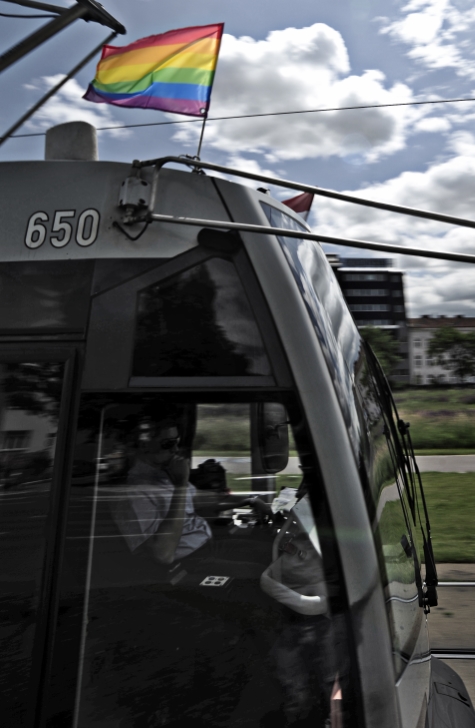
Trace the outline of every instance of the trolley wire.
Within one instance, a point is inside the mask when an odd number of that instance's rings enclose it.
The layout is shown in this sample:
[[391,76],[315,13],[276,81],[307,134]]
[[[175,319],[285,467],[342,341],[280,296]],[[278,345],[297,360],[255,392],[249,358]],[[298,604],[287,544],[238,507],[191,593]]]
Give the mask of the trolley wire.
[[30,15],[20,14],[16,14],[6,13],[0,12],[1,17],[17,18],[28,19],[40,19],[57,18],[57,15],[49,14]]
[[[251,114],[231,115],[212,117],[208,117],[207,122],[226,120],[232,120],[283,116],[345,111],[413,106],[432,105],[448,103],[475,102],[475,97],[468,97],[464,98],[443,99],[377,104],[356,105],[315,109],[283,111],[275,112],[266,112]],[[147,127],[164,126],[168,125],[202,123],[202,118],[173,120],[160,122],[154,122],[135,124],[127,124],[97,127],[97,131],[103,131],[121,129]],[[10,138],[18,138],[44,136],[47,132],[35,132],[15,135]]]

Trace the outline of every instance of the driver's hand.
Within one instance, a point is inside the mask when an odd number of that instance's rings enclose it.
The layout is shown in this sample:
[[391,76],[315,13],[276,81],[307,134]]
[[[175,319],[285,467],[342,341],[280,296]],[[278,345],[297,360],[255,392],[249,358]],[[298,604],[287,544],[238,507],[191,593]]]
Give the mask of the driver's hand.
[[186,487],[188,483],[190,470],[189,461],[186,459],[177,455],[174,455],[167,465],[166,471],[175,487]]
[[271,518],[273,514],[269,504],[262,499],[258,497],[252,497],[248,499],[248,503],[253,509],[259,517],[260,521],[264,521],[266,516]]

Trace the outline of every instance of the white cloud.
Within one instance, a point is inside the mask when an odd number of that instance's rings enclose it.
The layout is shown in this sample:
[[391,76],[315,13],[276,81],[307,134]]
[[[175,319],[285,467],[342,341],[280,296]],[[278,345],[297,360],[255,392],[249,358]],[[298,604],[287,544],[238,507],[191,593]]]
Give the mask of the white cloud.
[[468,266],[464,269],[453,271],[443,270],[435,274],[431,272],[417,273],[407,273],[405,284],[406,300],[410,317],[426,314],[437,315],[442,314],[452,316],[461,314],[475,317],[475,304],[473,294],[473,270],[467,270]]
[[414,130],[418,132],[429,132],[433,133],[442,132],[448,131],[451,127],[451,123],[447,118],[437,117],[428,117],[418,121],[414,126]]
[[[230,156],[225,165],[254,174],[265,175],[273,177],[279,177],[275,170],[267,169],[261,166],[258,162],[259,161],[246,158],[238,153]],[[255,181],[248,181],[254,188],[259,183]],[[244,184],[246,180],[242,178]]]
[[[402,10],[407,12],[407,15],[401,20],[394,22],[383,31],[399,38],[405,42],[420,46],[429,44],[437,41],[438,34],[442,27],[445,15],[449,4],[449,0],[419,0],[416,2],[409,2]],[[418,10],[418,12],[408,12],[412,10]]]
[[[367,188],[358,192],[361,196],[408,206],[432,210],[462,217],[473,218],[475,214],[473,202],[475,195],[475,138],[467,132],[457,132],[451,137],[450,148],[455,154],[446,161],[434,164],[425,172],[403,172],[397,177]],[[367,231],[374,222],[377,226],[381,220],[391,214],[357,206],[349,206],[342,224],[356,226],[363,225]],[[394,223],[392,227],[382,229],[386,239],[406,230],[406,216],[390,216]],[[414,219],[411,225],[432,225],[438,230],[447,230],[438,224]],[[342,203],[331,202],[330,205],[338,205],[339,210]],[[420,234],[418,229],[415,234]],[[473,236],[475,243],[475,232]]]
[[[319,223],[314,228],[324,234],[410,246],[430,250],[439,250],[475,254],[475,229],[453,226],[316,197],[314,204],[314,215]],[[452,157],[445,161],[433,164],[426,172],[406,172],[383,183],[360,190],[357,194],[367,198],[444,213],[464,218],[475,220],[475,137],[467,133],[457,132],[451,139]],[[475,315],[474,284],[475,266],[417,257],[397,256],[398,264],[406,270],[406,292],[411,316],[427,313],[467,314]],[[343,256],[348,255],[348,249],[340,248],[338,252]],[[362,251],[352,250],[350,254],[362,256]],[[391,254],[381,253],[385,258]]]
[[[412,101],[412,90],[406,85],[398,82],[386,88],[384,74],[377,70],[367,70],[360,75],[351,74],[349,58],[342,35],[322,22],[305,28],[291,28],[270,32],[265,40],[224,35],[212,99],[210,117],[250,114],[265,112],[404,102]],[[373,161],[403,148],[411,125],[427,113],[424,109],[404,107],[396,109],[375,109],[209,122],[205,132],[206,145],[233,154],[244,153],[271,154],[272,161],[321,157],[359,155],[366,161]],[[175,134],[175,139],[188,143],[195,142],[198,129],[182,128]]]
[[[27,124],[30,129],[46,129],[54,125],[74,121],[85,121],[97,127],[110,126],[121,123],[114,119],[110,106],[93,104],[81,98],[86,92],[75,79],[70,79],[64,85],[54,96],[39,109]],[[60,74],[52,76],[46,76],[32,84],[25,84],[26,89],[45,92],[54,86],[64,77]],[[128,130],[120,129],[115,129],[107,132],[116,137],[123,137],[128,135]]]
[[[226,160],[221,160],[220,163],[228,167],[254,174],[265,175],[275,178],[281,177],[275,170],[267,169],[261,166],[257,160],[247,158],[238,153],[230,155]],[[259,181],[242,177],[236,177],[235,175],[212,171],[213,176],[232,181],[255,189],[259,187],[269,189],[272,196],[278,199],[282,196],[280,187],[275,187],[269,186],[264,182],[260,183]],[[289,195],[282,195],[285,197]]]
[[475,10],[467,0],[413,0],[401,8],[402,18],[390,22],[386,19],[382,19],[383,25],[381,32],[389,35],[395,40],[407,44],[410,48],[407,55],[430,69],[453,68],[458,75],[475,79],[475,72],[473,64],[472,39],[475,22]]

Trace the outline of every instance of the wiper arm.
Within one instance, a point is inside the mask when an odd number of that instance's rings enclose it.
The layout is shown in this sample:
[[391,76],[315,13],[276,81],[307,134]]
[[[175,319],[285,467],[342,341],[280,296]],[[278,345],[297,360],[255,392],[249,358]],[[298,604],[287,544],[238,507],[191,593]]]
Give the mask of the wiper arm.
[[417,479],[421,496],[424,511],[426,526],[426,533],[424,530],[419,512],[419,518],[423,540],[424,557],[426,569],[425,583],[427,588],[426,597],[429,606],[438,606],[438,595],[437,591],[438,577],[432,545],[430,521],[427,506],[422,480],[415,455],[408,424],[399,419],[398,426],[403,432],[408,444],[409,456],[414,467],[414,471]]
[[[396,455],[396,459],[400,461],[403,476],[407,490],[407,494],[413,517],[416,523],[416,510],[422,534],[424,557],[426,572],[425,579],[426,591],[423,596],[424,608],[428,612],[430,607],[438,605],[438,596],[437,592],[438,578],[432,544],[430,523],[426,501],[420,473],[417,463],[409,430],[410,426],[400,418],[395,401],[380,364],[370,346],[366,344],[366,348],[375,371],[377,383],[383,397],[383,405],[386,398],[390,411],[386,413],[394,436]],[[417,495],[416,480],[421,494],[425,518],[425,530],[421,517]],[[394,426],[393,413],[397,424],[397,432]]]

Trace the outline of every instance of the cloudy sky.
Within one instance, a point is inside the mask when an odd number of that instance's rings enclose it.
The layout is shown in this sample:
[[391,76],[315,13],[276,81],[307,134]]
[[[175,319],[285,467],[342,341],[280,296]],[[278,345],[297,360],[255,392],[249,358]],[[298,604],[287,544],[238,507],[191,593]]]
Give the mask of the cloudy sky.
[[[472,0],[340,0],[336,3],[315,0],[294,0],[290,4],[273,0],[204,0],[175,0],[174,4],[156,0],[103,0],[104,7],[127,27],[127,35],[115,40],[116,46],[178,27],[224,22],[225,28],[209,117],[475,96],[474,32],[475,12]],[[201,158],[369,197],[475,219],[475,102],[304,114],[208,122]],[[315,230],[336,235],[475,254],[475,232],[337,202],[316,198],[309,222]],[[107,28],[77,20],[76,24],[4,72],[0,79],[1,94],[0,123],[3,132],[54,83],[108,34]],[[400,256],[395,263],[405,269],[409,315],[436,314],[475,316],[474,267]],[[83,119],[100,127],[187,119],[160,112],[118,108],[86,102],[80,98],[94,74],[96,60],[91,63],[17,133],[42,132],[54,123]],[[183,124],[99,132],[100,159],[127,161],[173,153],[195,154],[199,124]],[[0,147],[0,160],[43,158],[44,136],[12,139]],[[0,46],[3,51],[41,25],[44,21],[0,18]],[[30,14],[34,12],[0,0],[0,12]],[[361,255],[361,251],[337,248],[342,256]],[[50,0],[66,6],[66,0]]]

